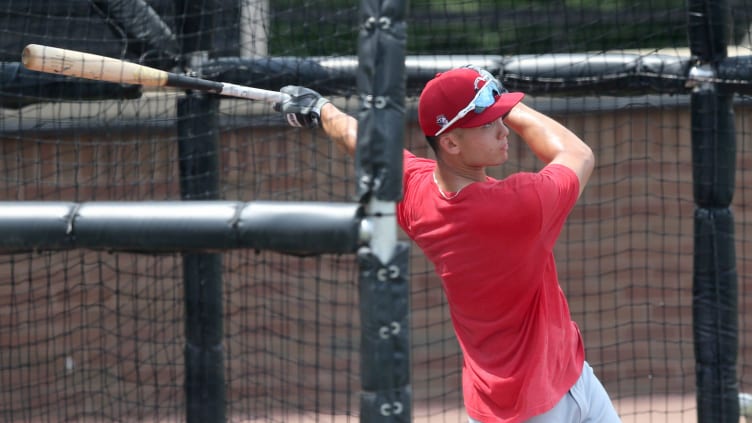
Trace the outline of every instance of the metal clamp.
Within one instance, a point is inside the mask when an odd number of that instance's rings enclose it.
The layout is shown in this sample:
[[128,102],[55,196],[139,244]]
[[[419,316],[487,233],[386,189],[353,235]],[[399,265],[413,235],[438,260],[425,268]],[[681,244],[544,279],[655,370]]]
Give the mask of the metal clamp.
[[397,401],[393,403],[386,403],[382,404],[380,408],[380,412],[382,416],[398,415],[402,413],[404,408],[401,402]]
[[370,108],[383,109],[387,106],[388,102],[388,97],[380,96],[367,95],[363,97],[363,104],[365,108],[370,109]]
[[382,326],[379,330],[379,334],[380,338],[384,339],[388,339],[391,335],[398,335],[401,331],[401,323],[394,321],[387,326]]
[[384,16],[377,18],[372,16],[367,18],[363,24],[364,30],[371,31],[378,27],[379,29],[386,30],[392,27],[392,22],[391,18]]
[[387,280],[399,278],[400,274],[400,268],[396,265],[391,265],[389,266],[380,268],[377,272],[377,279],[382,282],[386,282]]
[[685,85],[689,88],[693,88],[699,86],[713,83],[713,82],[717,81],[717,76],[715,71],[710,64],[700,64],[692,67],[689,72],[687,81]]

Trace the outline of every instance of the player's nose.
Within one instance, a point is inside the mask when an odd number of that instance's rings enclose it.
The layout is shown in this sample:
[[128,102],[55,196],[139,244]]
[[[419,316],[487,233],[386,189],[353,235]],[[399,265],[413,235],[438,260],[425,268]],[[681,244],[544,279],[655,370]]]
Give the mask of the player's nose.
[[498,119],[499,129],[500,127],[499,133],[499,137],[503,138],[507,137],[510,133],[510,131],[503,121],[503,117]]

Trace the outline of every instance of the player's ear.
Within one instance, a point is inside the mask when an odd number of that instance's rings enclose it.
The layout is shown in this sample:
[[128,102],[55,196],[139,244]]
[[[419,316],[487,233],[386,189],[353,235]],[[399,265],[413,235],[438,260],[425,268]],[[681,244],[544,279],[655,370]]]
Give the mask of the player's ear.
[[459,153],[459,146],[455,138],[456,136],[450,131],[449,133],[445,133],[440,135],[438,140],[439,148],[449,154],[453,155]]

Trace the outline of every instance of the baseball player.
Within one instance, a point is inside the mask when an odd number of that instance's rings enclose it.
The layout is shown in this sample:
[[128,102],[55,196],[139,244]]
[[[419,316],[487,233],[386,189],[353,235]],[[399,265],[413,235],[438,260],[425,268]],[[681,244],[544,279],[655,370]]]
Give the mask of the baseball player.
[[[571,319],[568,303],[559,284],[553,249],[568,215],[587,184],[594,167],[594,153],[578,136],[551,118],[520,102],[525,94],[508,92],[489,72],[471,65],[442,72],[425,85],[418,102],[419,124],[437,159],[422,158],[404,150],[403,198],[397,205],[397,221],[406,234],[421,248],[440,276],[457,338],[463,353],[463,396],[470,423],[523,422],[578,422],[611,423],[620,421],[609,396],[585,359],[583,341],[578,326]],[[358,121],[340,110],[315,91],[299,86],[288,86],[281,89],[292,98],[274,106],[293,127],[321,127],[331,140],[350,154],[355,154]],[[514,131],[544,164],[538,172],[519,172],[500,180],[488,176],[487,168],[502,165],[509,159],[509,131]]]

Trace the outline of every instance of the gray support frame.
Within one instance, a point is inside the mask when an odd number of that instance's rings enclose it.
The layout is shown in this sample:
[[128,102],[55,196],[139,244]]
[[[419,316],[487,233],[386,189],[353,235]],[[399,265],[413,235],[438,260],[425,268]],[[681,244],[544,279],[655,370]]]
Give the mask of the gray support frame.
[[[619,97],[649,94],[689,94],[691,90],[686,83],[705,80],[725,89],[748,95],[752,94],[752,56],[734,56],[717,63],[717,72],[709,72],[698,67],[694,69],[695,60],[689,57],[664,54],[610,53],[568,53],[562,54],[509,56],[491,55],[466,55],[406,56],[405,61],[406,92],[417,97],[425,83],[438,72],[471,63],[487,69],[496,75],[510,90],[523,91],[530,95],[561,95],[584,96],[597,92]],[[326,96],[337,95],[352,88],[357,65],[356,57],[339,57],[334,60],[329,57],[307,58],[287,57],[220,57],[201,60],[192,64],[193,69],[208,79],[272,90],[288,84],[303,85],[314,89]],[[135,99],[141,96],[140,86],[126,85],[77,79],[58,75],[46,75],[24,69],[19,62],[0,62],[0,85],[4,86],[0,98],[0,107],[14,108],[45,101],[76,100]],[[40,123],[29,124],[29,130],[38,130]],[[5,129],[15,126],[7,123]]]
[[733,112],[733,91],[715,83],[717,74],[727,60],[728,22],[729,7],[726,0],[690,0],[688,4],[690,49],[697,65],[688,74],[698,79],[691,84],[693,190],[696,207],[694,218],[693,330],[696,370],[698,423],[737,423],[740,418],[738,384],[736,373],[738,346],[738,288],[734,239],[734,219],[731,207],[735,185],[736,145]]
[[[185,297],[185,371],[184,390],[186,397],[186,422],[191,423],[224,423],[226,419],[226,388],[224,368],[223,297],[222,254],[201,252],[183,254],[183,277]],[[185,200],[218,200],[220,192],[219,159],[220,154],[219,141],[219,99],[214,95],[189,91],[177,100],[177,124],[181,198]],[[179,39],[182,63],[189,70],[207,59],[213,50],[214,16],[219,10],[218,0],[174,0],[179,18]]]
[[361,5],[361,30],[359,35],[357,84],[361,99],[361,108],[358,118],[358,140],[355,157],[358,195],[373,225],[373,236],[369,245],[360,249],[358,254],[361,322],[361,375],[362,387],[360,409],[360,422],[409,422],[412,418],[411,374],[408,266],[409,244],[397,241],[396,204],[402,197],[402,174],[405,121],[405,97],[406,1],[362,0]]
[[[223,294],[222,253],[197,252],[182,254],[185,315],[184,333],[185,337],[184,355],[185,363],[184,391],[186,396],[186,423],[226,423],[226,388],[224,367]],[[219,177],[219,134],[218,113],[219,99],[209,94],[189,92],[177,99],[178,152],[181,198],[185,200],[218,200],[220,188]]]
[[355,203],[287,202],[259,201],[255,202],[209,201],[83,202],[0,202],[0,254],[36,251],[82,249],[144,253],[184,252],[191,253],[233,249],[257,249],[297,255],[332,254],[352,254],[371,239],[372,222],[364,218],[363,207]]
[[412,419],[410,324],[409,275],[409,243],[400,243],[395,246],[394,253],[390,261],[384,262],[368,248],[362,248],[358,255],[361,328],[361,385],[360,422],[367,423],[408,422]]
[[180,48],[177,38],[169,26],[149,4],[146,0],[92,0],[93,3],[102,6],[106,11],[108,18],[131,37],[148,44],[150,50],[162,56],[166,56],[171,59],[177,58]]

